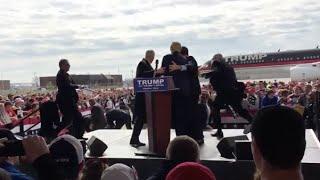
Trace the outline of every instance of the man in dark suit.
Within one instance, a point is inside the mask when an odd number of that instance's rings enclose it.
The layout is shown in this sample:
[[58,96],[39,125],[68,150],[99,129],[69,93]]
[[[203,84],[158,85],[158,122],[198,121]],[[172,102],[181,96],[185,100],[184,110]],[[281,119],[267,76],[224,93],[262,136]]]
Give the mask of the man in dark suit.
[[90,129],[92,130],[103,129],[105,128],[107,124],[106,119],[104,114],[105,112],[101,105],[97,103],[96,102],[94,99],[90,99],[89,102],[89,103],[91,107],[91,116]]
[[181,48],[182,50],[181,44],[177,42],[173,42],[170,48],[171,53],[163,57],[162,67],[167,69],[165,75],[172,76],[174,81],[175,87],[180,90],[175,91],[173,96],[172,109],[172,124],[176,131],[177,136],[183,135],[187,135],[192,136],[192,117],[191,119],[192,113],[192,103],[191,92],[192,94],[191,85],[191,81],[189,77],[188,71],[186,71],[186,65],[188,64],[188,60],[181,55]]
[[237,81],[236,75],[234,69],[228,64],[224,60],[223,56],[221,54],[217,54],[213,56],[212,65],[212,72],[211,72],[205,76],[210,77],[210,82],[213,88],[216,92],[216,96],[212,106],[214,120],[217,128],[217,132],[211,136],[215,136],[222,139],[223,135],[221,121],[220,109],[224,108],[226,105],[230,105],[238,114],[247,120],[251,123],[252,122],[252,118],[248,111],[244,109],[241,104],[244,94],[244,90]]
[[129,113],[129,112],[126,111],[121,109],[112,109],[108,111],[107,110],[106,117],[107,121],[107,125],[108,129],[120,129],[125,125],[127,129],[132,129],[131,124],[131,117]]
[[[131,137],[130,144],[135,147],[144,146],[145,144],[140,142],[139,138],[143,125],[146,120],[146,110],[144,93],[136,93],[135,98],[135,105],[134,112],[135,122],[132,135]],[[161,74],[165,71],[163,70],[165,69],[161,68],[156,71],[155,71],[151,65],[153,61],[155,56],[155,52],[152,50],[147,50],[145,54],[145,58],[142,59],[139,63],[137,67],[136,74],[136,78],[148,78],[154,77],[155,74]]]
[[189,53],[188,48],[183,46],[181,52],[182,56],[186,59],[187,59],[187,63],[184,68],[183,66],[182,68],[182,72],[184,70],[188,72],[188,77],[191,82],[191,106],[192,104],[191,113],[191,123],[193,128],[191,128],[190,136],[196,140],[200,145],[204,143],[203,129],[201,124],[202,124],[200,120],[200,110],[198,105],[199,101],[199,97],[201,92],[200,84],[198,76],[198,66],[197,62],[193,56],[189,56]]
[[71,130],[71,134],[77,138],[82,138],[84,131],[85,127],[84,126],[84,118],[83,120],[82,115],[78,110],[78,108],[77,103],[79,99],[76,89],[80,87],[76,85],[75,84],[71,77],[67,72],[69,71],[70,67],[69,61],[65,59],[61,59],[59,63],[59,67],[60,69],[56,77],[56,81],[58,89],[57,98],[56,96],[56,101],[61,112],[63,116],[59,129],[67,128]]

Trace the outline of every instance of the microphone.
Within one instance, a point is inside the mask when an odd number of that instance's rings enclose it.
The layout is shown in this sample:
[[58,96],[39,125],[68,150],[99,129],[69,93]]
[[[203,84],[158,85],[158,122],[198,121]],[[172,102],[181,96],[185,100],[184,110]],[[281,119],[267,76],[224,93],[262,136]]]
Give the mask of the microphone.
[[154,78],[156,76],[156,72],[158,68],[159,60],[157,59],[155,63],[156,63],[154,74]]
[[155,71],[156,70],[158,69],[159,60],[157,59],[155,63],[156,63]]

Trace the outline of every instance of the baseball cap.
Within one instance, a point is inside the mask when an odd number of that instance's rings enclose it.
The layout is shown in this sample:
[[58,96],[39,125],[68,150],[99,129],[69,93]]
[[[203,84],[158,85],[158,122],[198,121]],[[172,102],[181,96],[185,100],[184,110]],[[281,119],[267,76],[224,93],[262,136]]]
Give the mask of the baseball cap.
[[133,167],[131,168],[126,165],[119,163],[118,163],[106,168],[103,172],[101,178],[101,180],[111,180],[109,179],[116,180],[138,180],[137,172],[136,171]]
[[15,103],[24,103],[24,100],[23,99],[19,97],[20,98],[16,98],[15,101]]
[[210,169],[198,163],[190,162],[186,162],[178,165],[170,171],[166,178],[166,180],[210,180],[214,180],[216,179],[214,175]]
[[49,146],[50,153],[57,164],[59,173],[64,177],[69,179],[69,178],[73,179],[77,177],[84,164],[84,159],[83,148],[79,140],[72,136],[67,134],[59,137],[53,140]]

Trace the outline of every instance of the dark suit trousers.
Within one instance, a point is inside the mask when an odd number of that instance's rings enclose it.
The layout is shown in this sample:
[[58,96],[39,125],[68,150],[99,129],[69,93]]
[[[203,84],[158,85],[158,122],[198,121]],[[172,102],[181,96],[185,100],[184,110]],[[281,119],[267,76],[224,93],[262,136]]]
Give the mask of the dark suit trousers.
[[82,138],[85,128],[85,123],[81,113],[78,110],[76,103],[64,100],[62,101],[58,101],[58,105],[61,112],[63,116],[62,121],[60,125],[59,129],[67,128],[71,131],[71,135],[72,135],[77,138]]
[[110,128],[115,129],[121,129],[125,124],[127,129],[132,129],[131,124],[131,118],[129,114],[125,114],[125,113],[120,116],[118,117],[107,117],[107,124],[108,124]]
[[144,120],[138,116],[136,116],[135,122],[132,135],[132,138],[139,138],[141,131],[143,127],[144,123],[145,120]]
[[178,136],[183,135],[187,135],[191,137],[193,136],[192,131],[192,114],[193,116],[192,109],[192,98],[189,97],[191,96],[185,96],[179,91],[178,91],[174,93],[172,105],[173,105],[172,110],[172,122],[174,129],[175,127],[176,135]]
[[136,95],[135,102],[134,117],[133,121],[135,122],[134,125],[132,136],[132,138],[139,138],[139,136],[143,127],[143,126],[146,121],[146,111],[145,98],[143,93],[139,93],[137,94]]
[[199,96],[193,96],[191,100],[191,110],[190,108],[191,113],[191,117],[189,129],[189,136],[196,140],[199,140],[204,138],[203,131],[203,123],[201,120],[200,109],[198,103]]
[[250,124],[252,121],[252,117],[247,110],[243,109],[242,105],[241,104],[241,99],[235,94],[229,93],[225,93],[222,95],[219,93],[218,93],[213,104],[213,114],[214,122],[216,126],[217,130],[221,131],[222,130],[221,117],[220,110],[224,108],[226,104],[227,105],[230,105],[234,110],[236,112],[242,117],[245,118]]

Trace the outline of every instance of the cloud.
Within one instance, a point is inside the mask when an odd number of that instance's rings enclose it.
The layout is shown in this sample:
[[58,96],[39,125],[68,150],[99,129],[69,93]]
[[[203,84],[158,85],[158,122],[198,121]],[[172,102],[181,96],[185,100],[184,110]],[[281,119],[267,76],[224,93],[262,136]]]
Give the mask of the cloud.
[[46,0],[38,1],[34,0],[24,1],[14,0],[8,1],[0,0],[0,3],[7,5],[0,8],[0,61],[7,65],[0,68],[5,77],[15,82],[30,82],[35,71],[39,75],[55,75],[59,58],[69,58],[72,64],[72,73],[123,73],[124,77],[131,77],[137,63],[143,56],[145,49],[155,49],[158,60],[169,51],[169,46],[172,41],[180,41],[185,45],[189,47],[190,53],[196,57],[200,64],[211,58],[214,53],[219,52],[228,55],[272,51],[279,49],[305,49],[314,47],[320,40],[315,38],[320,36],[320,2],[316,0],[226,0],[171,0],[151,1],[139,0],[127,1],[123,0],[113,1],[96,0],[88,1],[54,0]]

